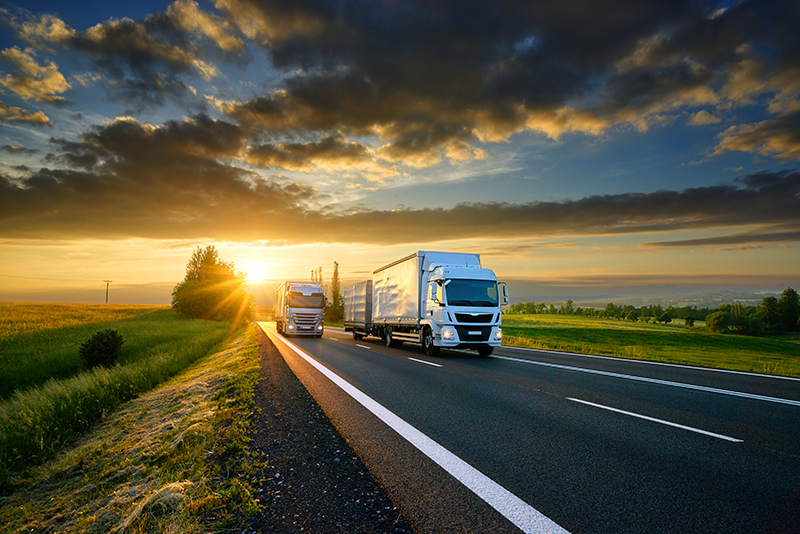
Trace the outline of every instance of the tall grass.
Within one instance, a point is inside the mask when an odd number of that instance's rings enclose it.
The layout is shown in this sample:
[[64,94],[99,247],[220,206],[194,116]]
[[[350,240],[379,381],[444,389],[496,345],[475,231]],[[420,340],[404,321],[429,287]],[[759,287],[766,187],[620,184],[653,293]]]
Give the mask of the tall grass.
[[[15,391],[40,386],[50,379],[71,377],[84,370],[84,363],[79,355],[80,345],[98,331],[107,328],[113,328],[121,333],[125,340],[119,362],[124,365],[146,358],[157,352],[169,351],[176,340],[191,336],[205,329],[204,323],[180,317],[167,306],[105,305],[0,303],[0,314],[3,318],[0,324],[0,399],[8,399]],[[82,308],[86,313],[82,317]]]
[[796,336],[770,338],[715,334],[710,333],[701,328],[689,328],[682,326],[666,326],[605,319],[552,315],[505,315],[503,319],[504,345],[518,346],[675,363],[788,376],[800,376],[800,345]]
[[[129,310],[125,319],[79,324],[79,319],[69,318],[70,326],[49,329],[44,325],[7,337],[13,341],[12,365],[6,364],[2,371],[4,381],[13,391],[9,399],[0,404],[0,483],[10,471],[40,462],[76,438],[122,403],[152,388],[206,354],[230,333],[231,324],[183,318],[163,306],[162,309]],[[84,370],[76,351],[85,334],[109,326],[119,330],[127,340],[122,357],[116,367]],[[58,309],[43,307],[40,314],[51,316],[53,325],[60,325]],[[65,341],[49,353],[44,349],[62,335]],[[14,388],[13,380],[26,383],[27,389]],[[48,368],[56,369],[55,377],[46,378]],[[98,317],[91,311],[86,315],[94,320]],[[29,350],[26,361],[25,342],[27,338]],[[70,307],[67,314],[74,315],[76,310]],[[13,371],[10,380],[6,375],[9,368]],[[34,378],[25,379],[24,373],[32,374]],[[64,372],[71,372],[72,376],[62,378]]]

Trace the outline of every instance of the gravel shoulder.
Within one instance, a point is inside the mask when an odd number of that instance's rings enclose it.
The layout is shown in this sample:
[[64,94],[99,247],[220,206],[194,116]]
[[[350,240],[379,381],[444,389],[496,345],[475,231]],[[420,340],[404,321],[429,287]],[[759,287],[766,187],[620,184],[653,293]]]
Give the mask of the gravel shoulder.
[[255,391],[255,402],[260,411],[251,431],[251,449],[266,463],[261,476],[260,486],[255,484],[263,510],[249,521],[252,531],[266,533],[353,533],[376,534],[381,533],[414,534],[412,527],[345,439],[341,436],[320,407],[287,365],[280,353],[263,331],[257,331],[262,370]]

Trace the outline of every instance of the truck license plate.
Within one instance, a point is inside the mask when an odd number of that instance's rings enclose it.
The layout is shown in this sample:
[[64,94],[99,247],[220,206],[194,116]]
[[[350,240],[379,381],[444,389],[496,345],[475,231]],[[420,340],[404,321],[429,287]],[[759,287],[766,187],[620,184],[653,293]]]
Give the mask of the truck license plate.
[[468,331],[467,334],[470,335],[482,335],[482,332],[480,331]]

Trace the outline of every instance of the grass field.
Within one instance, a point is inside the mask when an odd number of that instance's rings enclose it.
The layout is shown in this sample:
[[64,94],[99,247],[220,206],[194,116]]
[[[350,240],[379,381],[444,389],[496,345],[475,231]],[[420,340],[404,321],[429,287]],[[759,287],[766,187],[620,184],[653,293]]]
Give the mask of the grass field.
[[789,376],[800,376],[800,335],[773,338],[712,334],[701,328],[688,328],[681,326],[665,326],[614,320],[543,314],[531,315],[507,315],[503,316],[504,345],[517,346],[657,361]]
[[105,418],[75,444],[45,463],[15,478],[13,492],[0,498],[0,532],[33,532],[88,533],[114,532],[132,534],[160,532],[243,532],[245,519],[259,508],[258,495],[251,486],[258,461],[247,449],[247,434],[253,411],[253,390],[259,371],[259,353],[254,329],[251,324],[223,345],[163,384],[122,405],[119,410]]
[[[166,306],[79,305],[0,303],[3,320],[0,336],[0,466],[0,482],[10,469],[17,469],[42,461],[75,439],[122,403],[154,387],[205,355],[232,333],[230,323],[197,320],[179,316]],[[95,332],[105,328],[115,328],[125,339],[121,358],[115,367],[86,369],[78,354],[79,346]]]

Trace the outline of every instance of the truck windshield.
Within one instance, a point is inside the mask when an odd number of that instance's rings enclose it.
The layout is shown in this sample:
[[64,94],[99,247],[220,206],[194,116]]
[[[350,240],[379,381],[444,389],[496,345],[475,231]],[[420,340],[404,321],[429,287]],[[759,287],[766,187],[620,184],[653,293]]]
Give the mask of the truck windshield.
[[323,308],[323,295],[321,294],[304,295],[298,292],[291,292],[289,296],[289,306],[296,308]]
[[479,280],[451,279],[446,288],[447,301],[449,305],[458,306],[498,307],[498,289],[496,281]]

